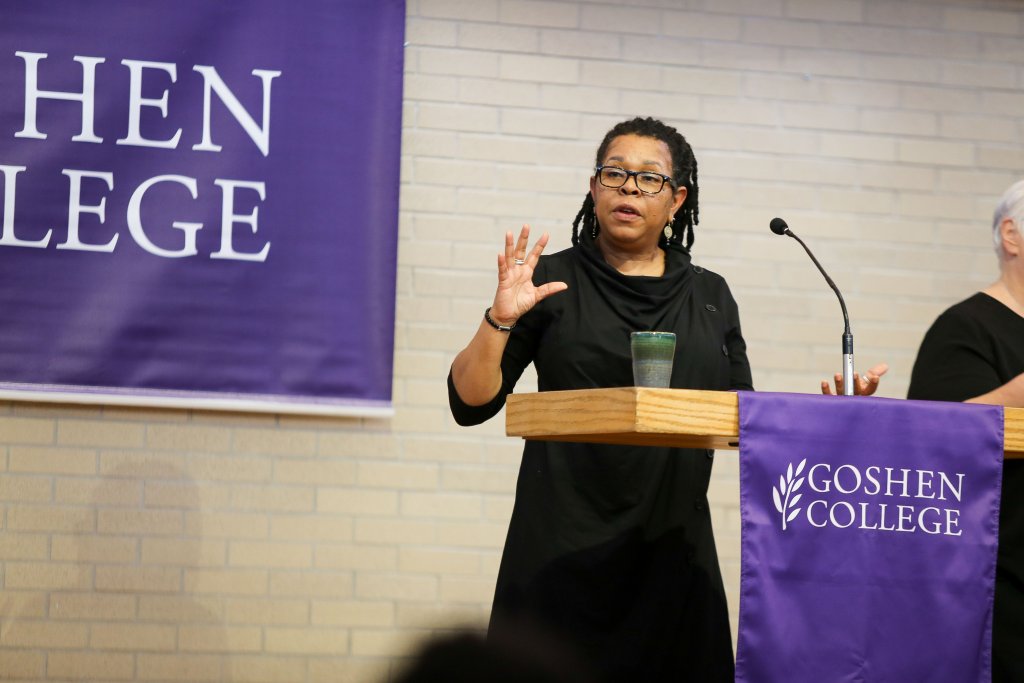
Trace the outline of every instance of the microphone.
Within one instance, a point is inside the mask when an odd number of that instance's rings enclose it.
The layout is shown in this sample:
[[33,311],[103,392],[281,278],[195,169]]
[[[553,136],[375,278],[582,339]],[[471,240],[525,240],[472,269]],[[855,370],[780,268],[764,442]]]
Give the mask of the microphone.
[[770,230],[777,235],[787,235],[799,242],[820,272],[828,284],[838,297],[842,310],[845,325],[842,339],[843,357],[843,395],[854,396],[854,380],[853,337],[851,332],[847,309],[843,298],[838,288],[804,242],[790,230],[786,222],[782,218],[776,217],[770,221]]

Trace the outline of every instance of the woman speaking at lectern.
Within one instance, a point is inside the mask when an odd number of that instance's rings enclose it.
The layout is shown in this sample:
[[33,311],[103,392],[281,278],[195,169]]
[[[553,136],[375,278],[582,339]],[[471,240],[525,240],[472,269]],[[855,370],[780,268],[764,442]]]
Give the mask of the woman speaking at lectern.
[[[479,424],[498,412],[528,363],[535,363],[540,391],[632,386],[630,333],[639,330],[670,331],[678,335],[671,387],[708,390],[751,390],[751,375],[735,302],[723,278],[693,263],[690,254],[698,218],[697,164],[689,144],[675,129],[653,118],[636,118],[613,126],[599,145],[587,196],[573,224],[572,248],[542,258],[547,234],[529,249],[527,226],[516,238],[509,232],[497,260],[498,288],[472,340],[455,358],[448,381],[451,411],[461,425]],[[732,682],[734,666],[725,594],[715,548],[707,498],[713,452],[706,450],[526,441],[517,485],[516,498],[497,581],[489,635],[496,639],[528,629],[568,642],[611,681],[671,681]],[[879,366],[855,382],[856,394],[873,394],[884,368]]]
[[[454,361],[448,381],[452,413],[461,425],[479,424],[497,413],[528,363],[535,363],[540,391],[633,385],[629,335],[636,330],[674,331],[678,338],[671,387],[711,390],[751,389],[751,376],[735,302],[723,278],[691,263],[690,251],[698,218],[697,165],[688,142],[673,128],[653,119],[635,119],[615,125],[600,144],[589,192],[573,225],[572,248],[542,258],[546,234],[529,250],[527,226],[516,239],[509,232],[498,260],[498,288],[473,339]],[[571,645],[612,681],[733,680],[733,659],[727,610],[706,495],[712,464],[712,451],[530,441],[525,444],[513,511],[496,586],[489,636],[497,638],[515,629],[538,629]]]

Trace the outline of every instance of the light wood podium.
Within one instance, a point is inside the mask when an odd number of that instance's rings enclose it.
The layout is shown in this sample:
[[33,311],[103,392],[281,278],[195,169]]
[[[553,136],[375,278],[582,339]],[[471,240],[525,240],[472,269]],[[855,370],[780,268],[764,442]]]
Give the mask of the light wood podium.
[[[506,405],[506,435],[539,440],[666,446],[736,450],[739,444],[738,395],[733,392],[627,387],[544,392],[508,395]],[[1024,458],[1024,408],[1004,408],[1004,453],[1006,458]]]

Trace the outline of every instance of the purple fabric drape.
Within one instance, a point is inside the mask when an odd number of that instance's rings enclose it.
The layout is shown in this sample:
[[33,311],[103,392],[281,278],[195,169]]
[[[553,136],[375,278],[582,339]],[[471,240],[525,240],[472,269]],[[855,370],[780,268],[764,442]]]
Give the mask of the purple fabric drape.
[[742,572],[736,680],[752,683],[909,682],[989,683],[991,673],[991,625],[1003,451],[1003,423],[1001,407],[916,401],[742,392],[739,399],[742,538]]

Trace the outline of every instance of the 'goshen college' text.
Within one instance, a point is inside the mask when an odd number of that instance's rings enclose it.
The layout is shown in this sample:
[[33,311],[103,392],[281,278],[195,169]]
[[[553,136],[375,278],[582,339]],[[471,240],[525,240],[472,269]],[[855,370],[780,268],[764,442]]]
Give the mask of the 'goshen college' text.
[[815,527],[852,528],[882,532],[921,532],[933,535],[958,536],[962,534],[959,524],[964,481],[964,473],[950,475],[940,471],[871,466],[862,469],[846,463],[835,468],[829,463],[817,463],[807,470],[807,485],[810,490],[823,496],[808,503],[805,512],[808,523]]
[[[14,55],[25,62],[24,120],[22,129],[14,133],[15,138],[46,140],[47,133],[40,131],[37,124],[37,107],[40,100],[59,100],[77,103],[81,108],[81,131],[70,139],[74,142],[100,144],[105,140],[95,133],[96,67],[107,60],[101,57],[75,56],[74,61],[80,63],[82,89],[78,91],[42,90],[39,85],[40,62],[47,57],[46,53],[18,51]],[[169,89],[163,88],[160,97],[143,97],[143,90],[151,92],[163,82],[175,83],[179,77],[174,63],[122,59],[128,79],[127,129],[115,144],[136,147],[177,149],[182,136],[180,127],[172,136],[162,139],[147,138],[142,131],[143,114],[167,118]],[[220,152],[222,147],[213,141],[211,118],[212,99],[214,94],[242,128],[264,157],[270,156],[270,97],[272,81],[281,71],[254,69],[251,73],[262,83],[262,119],[258,124],[212,66],[196,65],[191,70],[201,75],[203,91],[202,134],[191,150],[199,152]],[[164,258],[179,258],[197,255],[196,233],[203,227],[203,223],[174,221],[171,227],[181,231],[178,248],[166,248],[155,243],[143,227],[141,205],[147,191],[160,184],[180,185],[195,201],[199,194],[197,179],[186,175],[164,174],[145,179],[135,188],[128,202],[126,220],[128,231],[134,242],[146,252]],[[232,232],[236,224],[246,224],[254,235],[257,231],[258,205],[249,213],[235,213],[236,195],[240,190],[256,194],[261,202],[266,200],[265,182],[216,178],[212,183],[220,188],[220,247],[208,255],[210,259],[265,262],[270,246],[269,241],[256,251],[240,251],[234,247]],[[94,214],[102,224],[105,219],[105,198],[94,204],[83,204],[81,198],[84,179],[105,185],[108,192],[114,190],[114,175],[110,172],[64,168],[61,172],[69,181],[67,238],[55,244],[55,249],[92,252],[113,252],[120,236],[116,233],[108,240],[86,240],[80,233],[81,214]],[[41,238],[17,237],[16,231],[40,230],[40,226],[15,226],[15,203],[17,175],[27,170],[26,166],[0,164],[0,173],[3,177],[3,223],[0,229],[0,247],[47,248],[54,230],[49,228]],[[52,64],[47,72],[52,80],[53,70],[65,69],[67,65]]]

